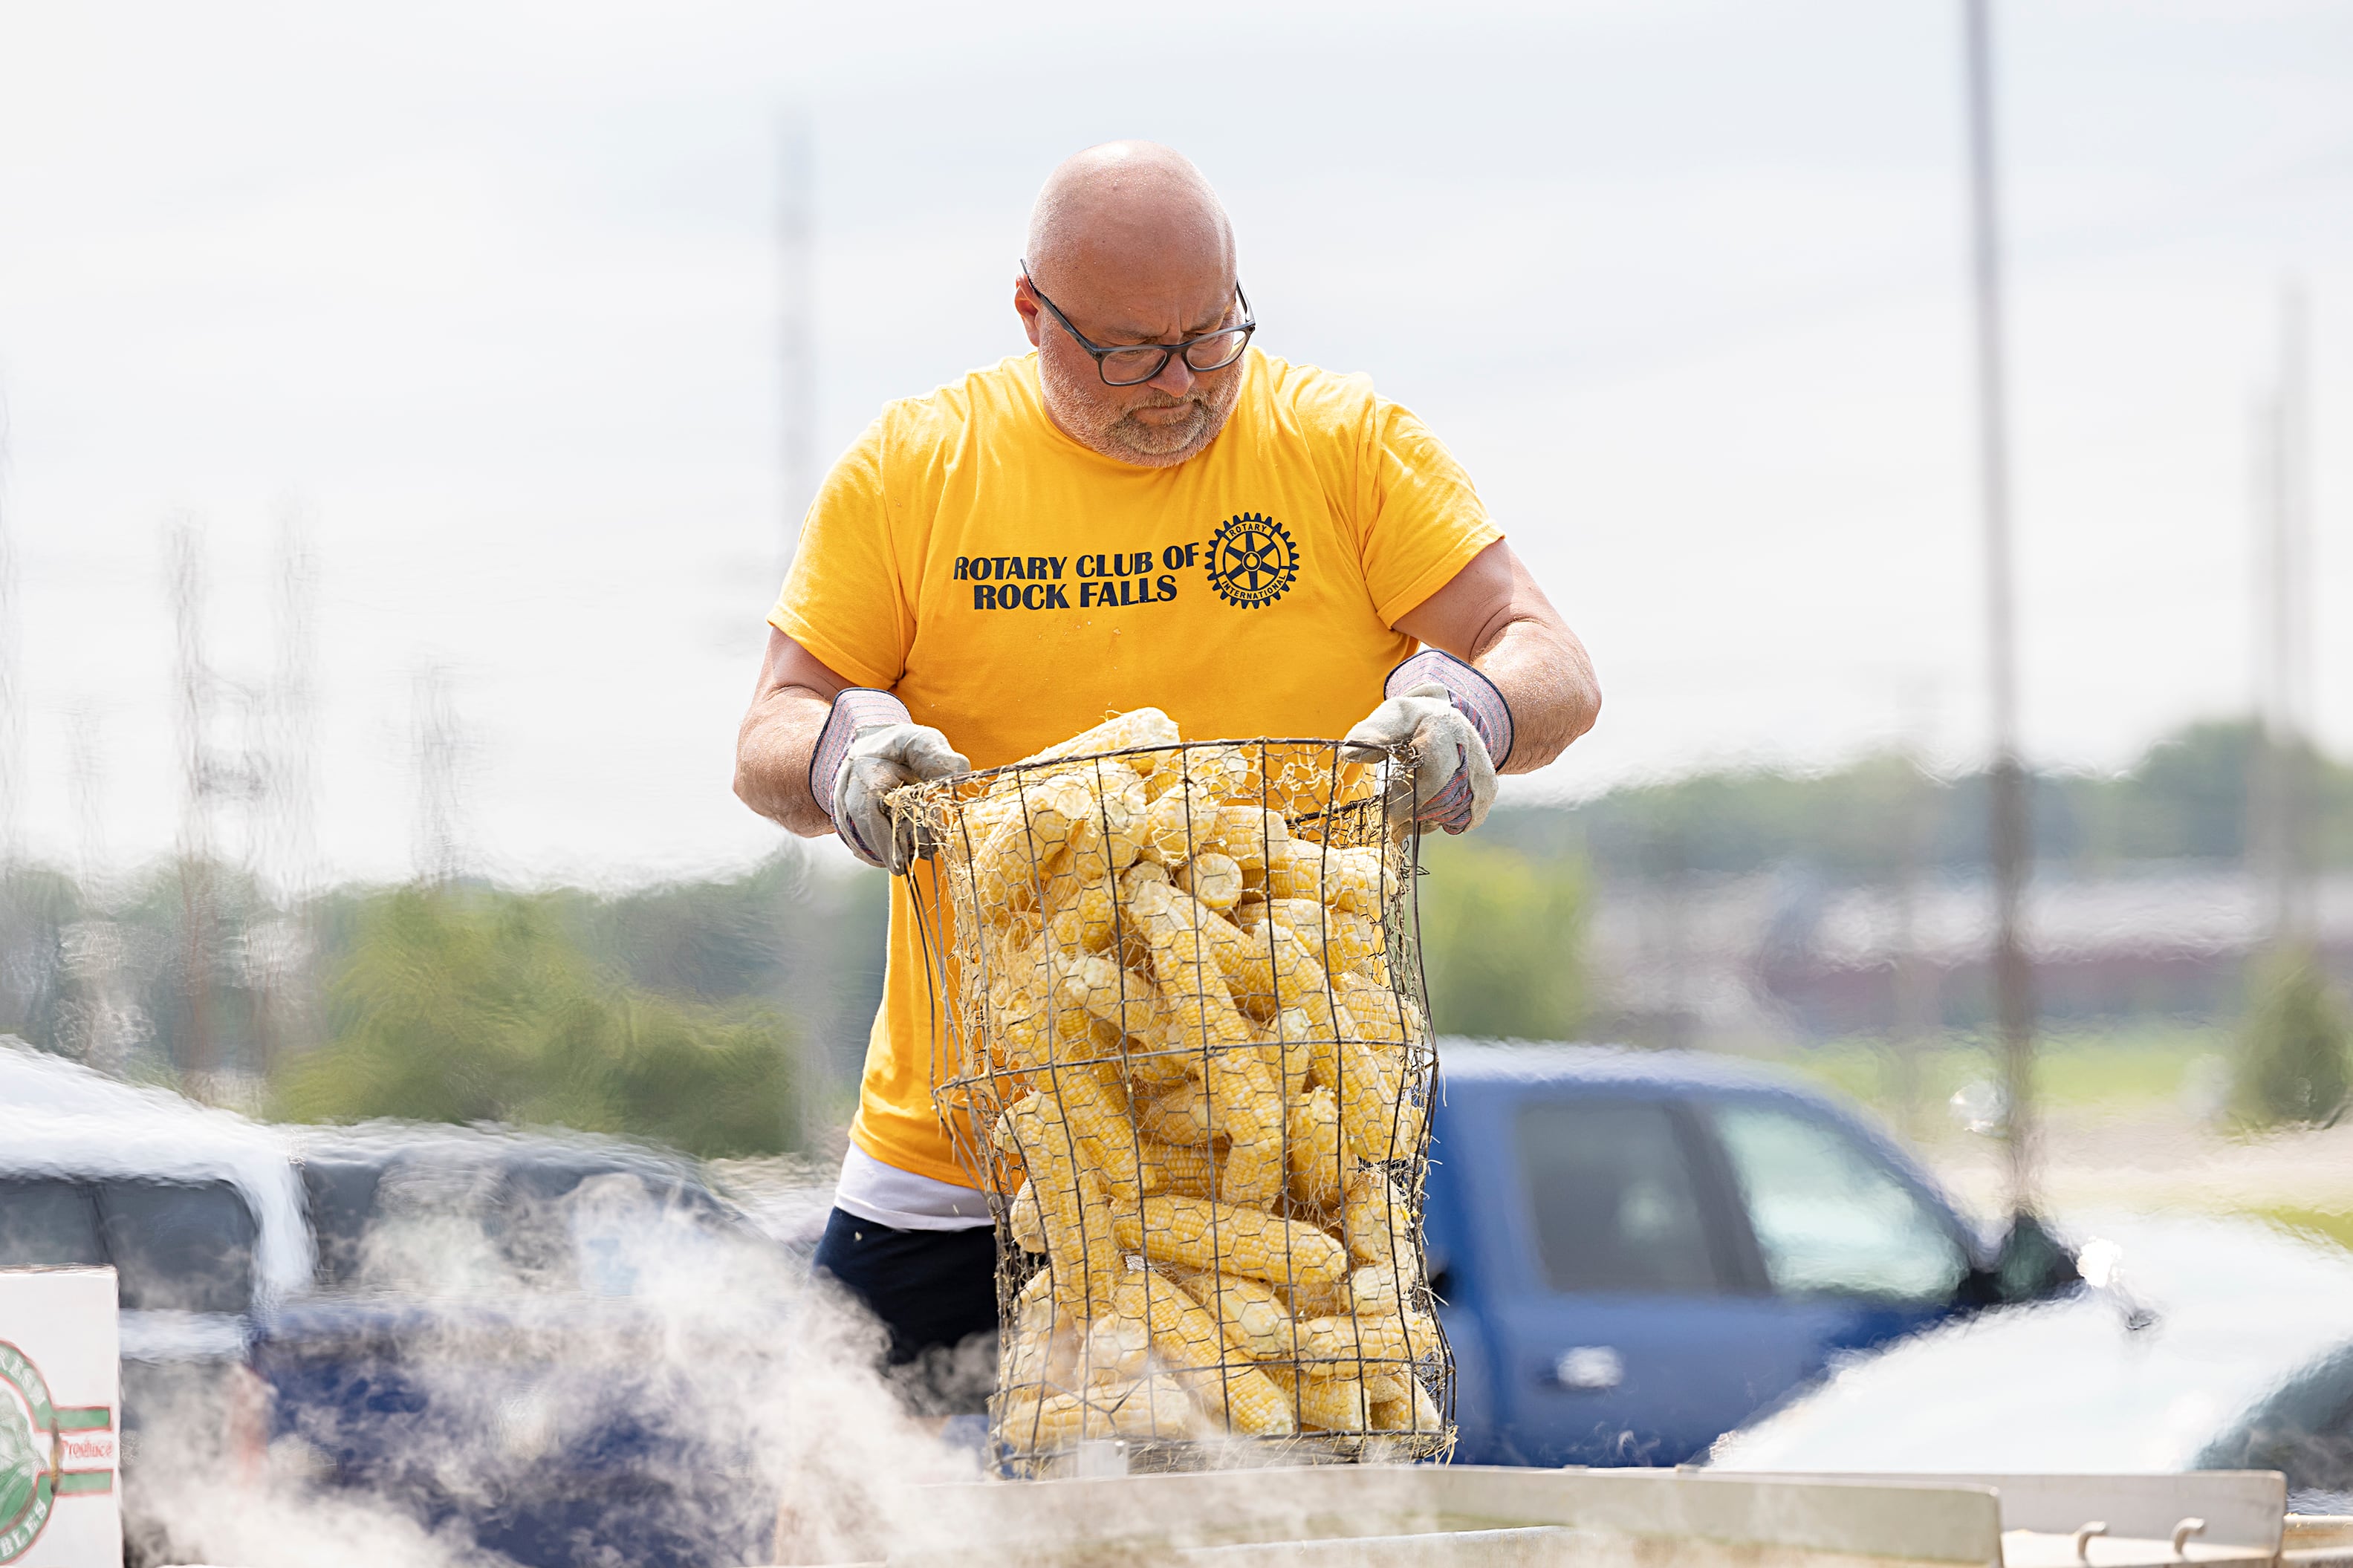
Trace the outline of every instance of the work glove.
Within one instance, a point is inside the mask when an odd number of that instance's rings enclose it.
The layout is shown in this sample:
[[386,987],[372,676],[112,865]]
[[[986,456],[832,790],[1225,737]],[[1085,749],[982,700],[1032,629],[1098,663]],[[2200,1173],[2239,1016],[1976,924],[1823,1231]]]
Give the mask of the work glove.
[[836,833],[860,859],[900,875],[926,847],[920,845],[913,820],[894,823],[885,800],[890,792],[910,783],[952,777],[970,771],[968,763],[937,729],[913,723],[906,707],[891,694],[871,689],[849,688],[838,694],[812,755],[810,775],[811,796],[828,805]]
[[1385,681],[1386,700],[1344,737],[1344,752],[1355,760],[1372,761],[1397,745],[1410,744],[1410,775],[1394,784],[1388,810],[1392,826],[1438,826],[1456,836],[1482,823],[1494,799],[1498,768],[1510,758],[1514,725],[1507,704],[1492,681],[1468,664],[1438,649],[1426,649],[1398,665]]

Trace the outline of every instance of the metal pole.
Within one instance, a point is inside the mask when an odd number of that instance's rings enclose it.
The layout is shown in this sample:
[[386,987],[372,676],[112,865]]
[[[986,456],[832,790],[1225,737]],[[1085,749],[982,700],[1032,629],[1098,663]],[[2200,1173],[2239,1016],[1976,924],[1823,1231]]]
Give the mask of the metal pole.
[[2000,1047],[2010,1197],[2014,1213],[2036,1210],[2036,1130],[2032,1078],[2035,1014],[2031,969],[2021,930],[2022,905],[2032,850],[2027,781],[2021,754],[2000,220],[1995,137],[1989,0],[1964,0],[1980,500],[1985,553],[1988,672],[1992,751],[1989,777],[1989,845],[1995,899],[1994,981]]
[[807,110],[797,106],[786,112],[782,139],[779,197],[781,458],[783,472],[782,560],[790,562],[804,516],[817,489],[815,449],[815,370],[813,134]]

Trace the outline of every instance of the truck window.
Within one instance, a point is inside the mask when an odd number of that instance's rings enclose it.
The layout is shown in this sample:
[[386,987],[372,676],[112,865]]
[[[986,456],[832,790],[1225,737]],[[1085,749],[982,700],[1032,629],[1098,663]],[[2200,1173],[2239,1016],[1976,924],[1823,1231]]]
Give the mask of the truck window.
[[1770,1284],[1780,1294],[1854,1296],[1923,1301],[1949,1296],[1963,1277],[1967,1261],[1941,1217],[1881,1162],[1843,1131],[1820,1120],[1776,1106],[1731,1102],[1711,1107],[1713,1123],[1738,1182]]
[[1545,1271],[1552,1289],[1566,1293],[1612,1292],[1714,1294],[1724,1289],[1685,1152],[1668,1107],[1657,1101],[1531,1101],[1518,1114],[1519,1155]]
[[99,1187],[101,1226],[109,1258],[118,1270],[119,1300],[123,1309],[237,1313],[248,1311],[252,1299],[256,1223],[241,1197],[229,1184],[109,1181]]
[[47,1266],[103,1266],[107,1261],[100,1240],[95,1194],[86,1184],[51,1178],[0,1177],[0,1267]]

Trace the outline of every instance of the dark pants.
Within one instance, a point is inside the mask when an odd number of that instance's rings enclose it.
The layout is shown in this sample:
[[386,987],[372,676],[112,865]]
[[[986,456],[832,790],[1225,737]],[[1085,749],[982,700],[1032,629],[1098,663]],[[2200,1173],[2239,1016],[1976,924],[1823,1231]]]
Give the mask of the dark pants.
[[929,1414],[950,1414],[981,1409],[994,1381],[997,1328],[996,1232],[988,1226],[952,1231],[897,1230],[834,1208],[811,1263],[813,1270],[829,1274],[879,1319],[890,1334],[888,1363],[911,1404]]

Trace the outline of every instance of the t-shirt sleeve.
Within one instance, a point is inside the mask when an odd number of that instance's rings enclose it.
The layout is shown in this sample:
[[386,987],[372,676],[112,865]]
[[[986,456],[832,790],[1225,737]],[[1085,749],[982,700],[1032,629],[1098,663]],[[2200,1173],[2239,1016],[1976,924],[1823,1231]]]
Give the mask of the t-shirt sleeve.
[[913,628],[897,561],[883,479],[887,418],[877,420],[831,468],[804,520],[799,542],[768,624],[793,638],[827,667],[857,684],[890,690],[902,675]]
[[1359,450],[1358,510],[1365,578],[1378,618],[1391,627],[1448,583],[1480,552],[1502,539],[1464,469],[1418,417],[1403,407],[1374,397],[1366,416],[1366,437]]

